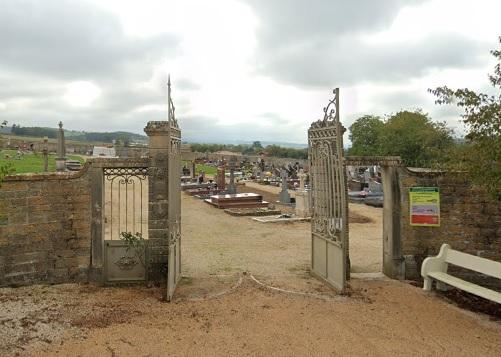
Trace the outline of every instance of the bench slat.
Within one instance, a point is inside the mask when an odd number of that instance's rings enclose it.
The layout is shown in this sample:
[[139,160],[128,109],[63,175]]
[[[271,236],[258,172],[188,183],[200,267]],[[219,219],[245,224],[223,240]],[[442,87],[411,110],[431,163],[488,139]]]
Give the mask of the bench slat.
[[450,249],[448,249],[446,255],[446,262],[455,265],[459,266],[497,278],[501,279],[501,263],[480,257]]
[[501,293],[491,290],[469,282],[442,272],[431,272],[427,275],[434,279],[468,292],[473,294],[498,303],[501,304]]

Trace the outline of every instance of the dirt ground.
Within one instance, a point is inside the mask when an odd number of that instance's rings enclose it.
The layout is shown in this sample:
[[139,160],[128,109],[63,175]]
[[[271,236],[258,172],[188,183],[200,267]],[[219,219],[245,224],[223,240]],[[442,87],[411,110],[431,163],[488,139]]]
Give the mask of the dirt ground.
[[[383,239],[382,225],[383,209],[360,204],[350,204],[349,209],[350,223],[349,232],[351,271],[355,273],[376,273],[382,271]],[[255,224],[246,217],[241,219],[251,226],[245,230],[260,237],[262,229],[270,228],[274,230],[279,226],[283,237],[293,237],[287,244],[288,250],[297,250],[293,254],[297,254],[297,260],[304,260],[307,267],[310,263],[310,222],[300,222],[288,225],[284,224],[267,227]],[[262,194],[265,200],[275,205],[277,209],[287,212],[294,212],[294,210],[277,203],[280,187],[260,185],[252,182],[238,188],[241,192],[254,192]],[[191,210],[198,211],[199,205],[195,202],[187,201],[182,203]],[[283,266],[281,262],[276,262],[276,271],[284,271]],[[265,256],[260,261],[267,264],[275,265],[274,261],[267,261]],[[226,214],[221,212],[222,219],[226,220]],[[291,197],[294,197],[294,191],[290,190]],[[296,260],[292,255],[289,262]],[[210,217],[215,217],[216,213]]]
[[[159,301],[160,292],[158,288],[131,287],[125,288],[104,288],[91,285],[67,285],[9,289],[2,289],[2,309],[10,314],[17,305],[16,318],[3,316],[1,324],[2,355],[54,356],[291,356],[363,355],[378,356],[399,355],[498,356],[501,348],[501,325],[474,314],[463,311],[439,299],[405,283],[383,280],[351,280],[351,296],[333,296],[325,293],[315,297],[277,292],[259,286],[249,277],[245,277],[239,286],[237,276],[230,281],[213,278],[203,281],[195,279],[186,281],[178,288],[176,300],[170,304]],[[210,286],[225,294],[211,298],[196,294]],[[15,345],[5,345],[6,338]]]
[[[434,294],[426,294],[419,287],[386,279],[352,279],[347,295],[339,295],[309,275],[309,223],[280,224],[258,223],[247,217],[233,217],[192,197],[183,194],[182,240],[183,278],[172,303],[161,302],[161,288],[140,286],[118,287],[102,287],[91,284],[72,284],[0,289],[0,355],[55,356],[252,356],[403,355],[497,356],[501,348],[501,324],[485,316],[460,309]],[[382,213],[380,209],[353,204],[349,209],[362,217],[369,217],[369,223],[350,223],[350,247],[353,270],[361,272],[380,272],[382,248],[379,229]]]

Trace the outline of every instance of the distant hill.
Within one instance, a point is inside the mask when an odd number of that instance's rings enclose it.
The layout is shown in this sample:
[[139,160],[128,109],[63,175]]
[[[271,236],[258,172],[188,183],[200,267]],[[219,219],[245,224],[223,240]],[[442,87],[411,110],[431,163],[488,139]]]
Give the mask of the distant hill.
[[[109,132],[91,132],[68,130],[65,129],[65,137],[71,140],[86,142],[96,142],[111,143],[115,140],[126,141],[138,143],[147,143],[147,136],[123,131]],[[58,128],[38,127],[22,127],[14,124],[12,127],[6,127],[2,129],[2,133],[14,135],[33,137],[40,137],[57,138]]]
[[[219,140],[217,141],[213,140],[209,140],[205,141],[185,139],[183,137],[183,143],[194,144],[215,144],[238,145],[252,145],[254,141],[232,140]],[[260,141],[261,145],[264,147],[271,145],[274,145],[286,148],[292,148],[303,149],[308,147],[308,144],[304,143],[295,143],[275,141]]]
[[[148,143],[147,136],[139,134],[124,131],[106,132],[91,132],[71,130],[65,129],[65,137],[70,140],[85,142],[93,142],[112,143],[114,139],[123,141],[126,137],[129,142],[144,144]],[[0,129],[0,133],[14,135],[29,137],[37,137],[42,138],[46,136],[53,139],[57,138],[57,134],[58,128],[42,127],[23,127],[19,125],[14,125],[11,127],[5,127]],[[243,145],[252,145],[254,141],[236,140],[221,140],[217,141],[211,140],[190,140],[190,138],[183,138],[183,142],[193,144],[199,143],[210,144]],[[289,148],[302,149],[307,148],[307,143],[295,143],[276,141],[260,141],[263,147],[274,145],[284,148]]]

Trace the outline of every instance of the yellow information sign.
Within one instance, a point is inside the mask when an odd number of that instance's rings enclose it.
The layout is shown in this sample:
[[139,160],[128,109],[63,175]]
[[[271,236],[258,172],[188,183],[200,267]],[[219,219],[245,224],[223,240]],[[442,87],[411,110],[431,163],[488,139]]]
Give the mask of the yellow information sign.
[[410,226],[427,226],[436,227],[440,226],[440,196],[438,187],[412,187],[409,192],[410,198]]

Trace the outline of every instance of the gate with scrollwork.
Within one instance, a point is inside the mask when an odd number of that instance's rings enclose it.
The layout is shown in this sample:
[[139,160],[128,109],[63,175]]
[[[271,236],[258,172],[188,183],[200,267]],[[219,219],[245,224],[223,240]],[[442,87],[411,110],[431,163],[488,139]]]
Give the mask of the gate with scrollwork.
[[167,301],[171,301],[177,285],[181,277],[181,179],[180,175],[181,163],[181,133],[175,115],[175,108],[171,96],[171,86],[169,77],[168,88],[168,119],[169,141],[168,164],[168,190],[167,194],[168,200],[168,242],[167,275]]
[[[117,161],[116,166],[103,168],[103,196],[104,205],[103,216],[104,260],[105,281],[110,282],[133,281],[141,281],[146,279],[146,244],[141,240],[134,246],[128,245],[121,238],[123,233],[129,233],[147,241],[148,237],[148,167],[141,163],[123,163],[121,167]],[[114,160],[107,162],[112,165]]]
[[339,90],[337,87],[334,91],[334,97],[324,109],[324,118],[313,123],[308,131],[310,170],[311,179],[312,229],[311,245],[312,249],[311,264],[311,270],[314,275],[327,282],[340,291],[345,290],[347,271],[348,226],[346,181],[342,137],[344,130],[339,120]]

